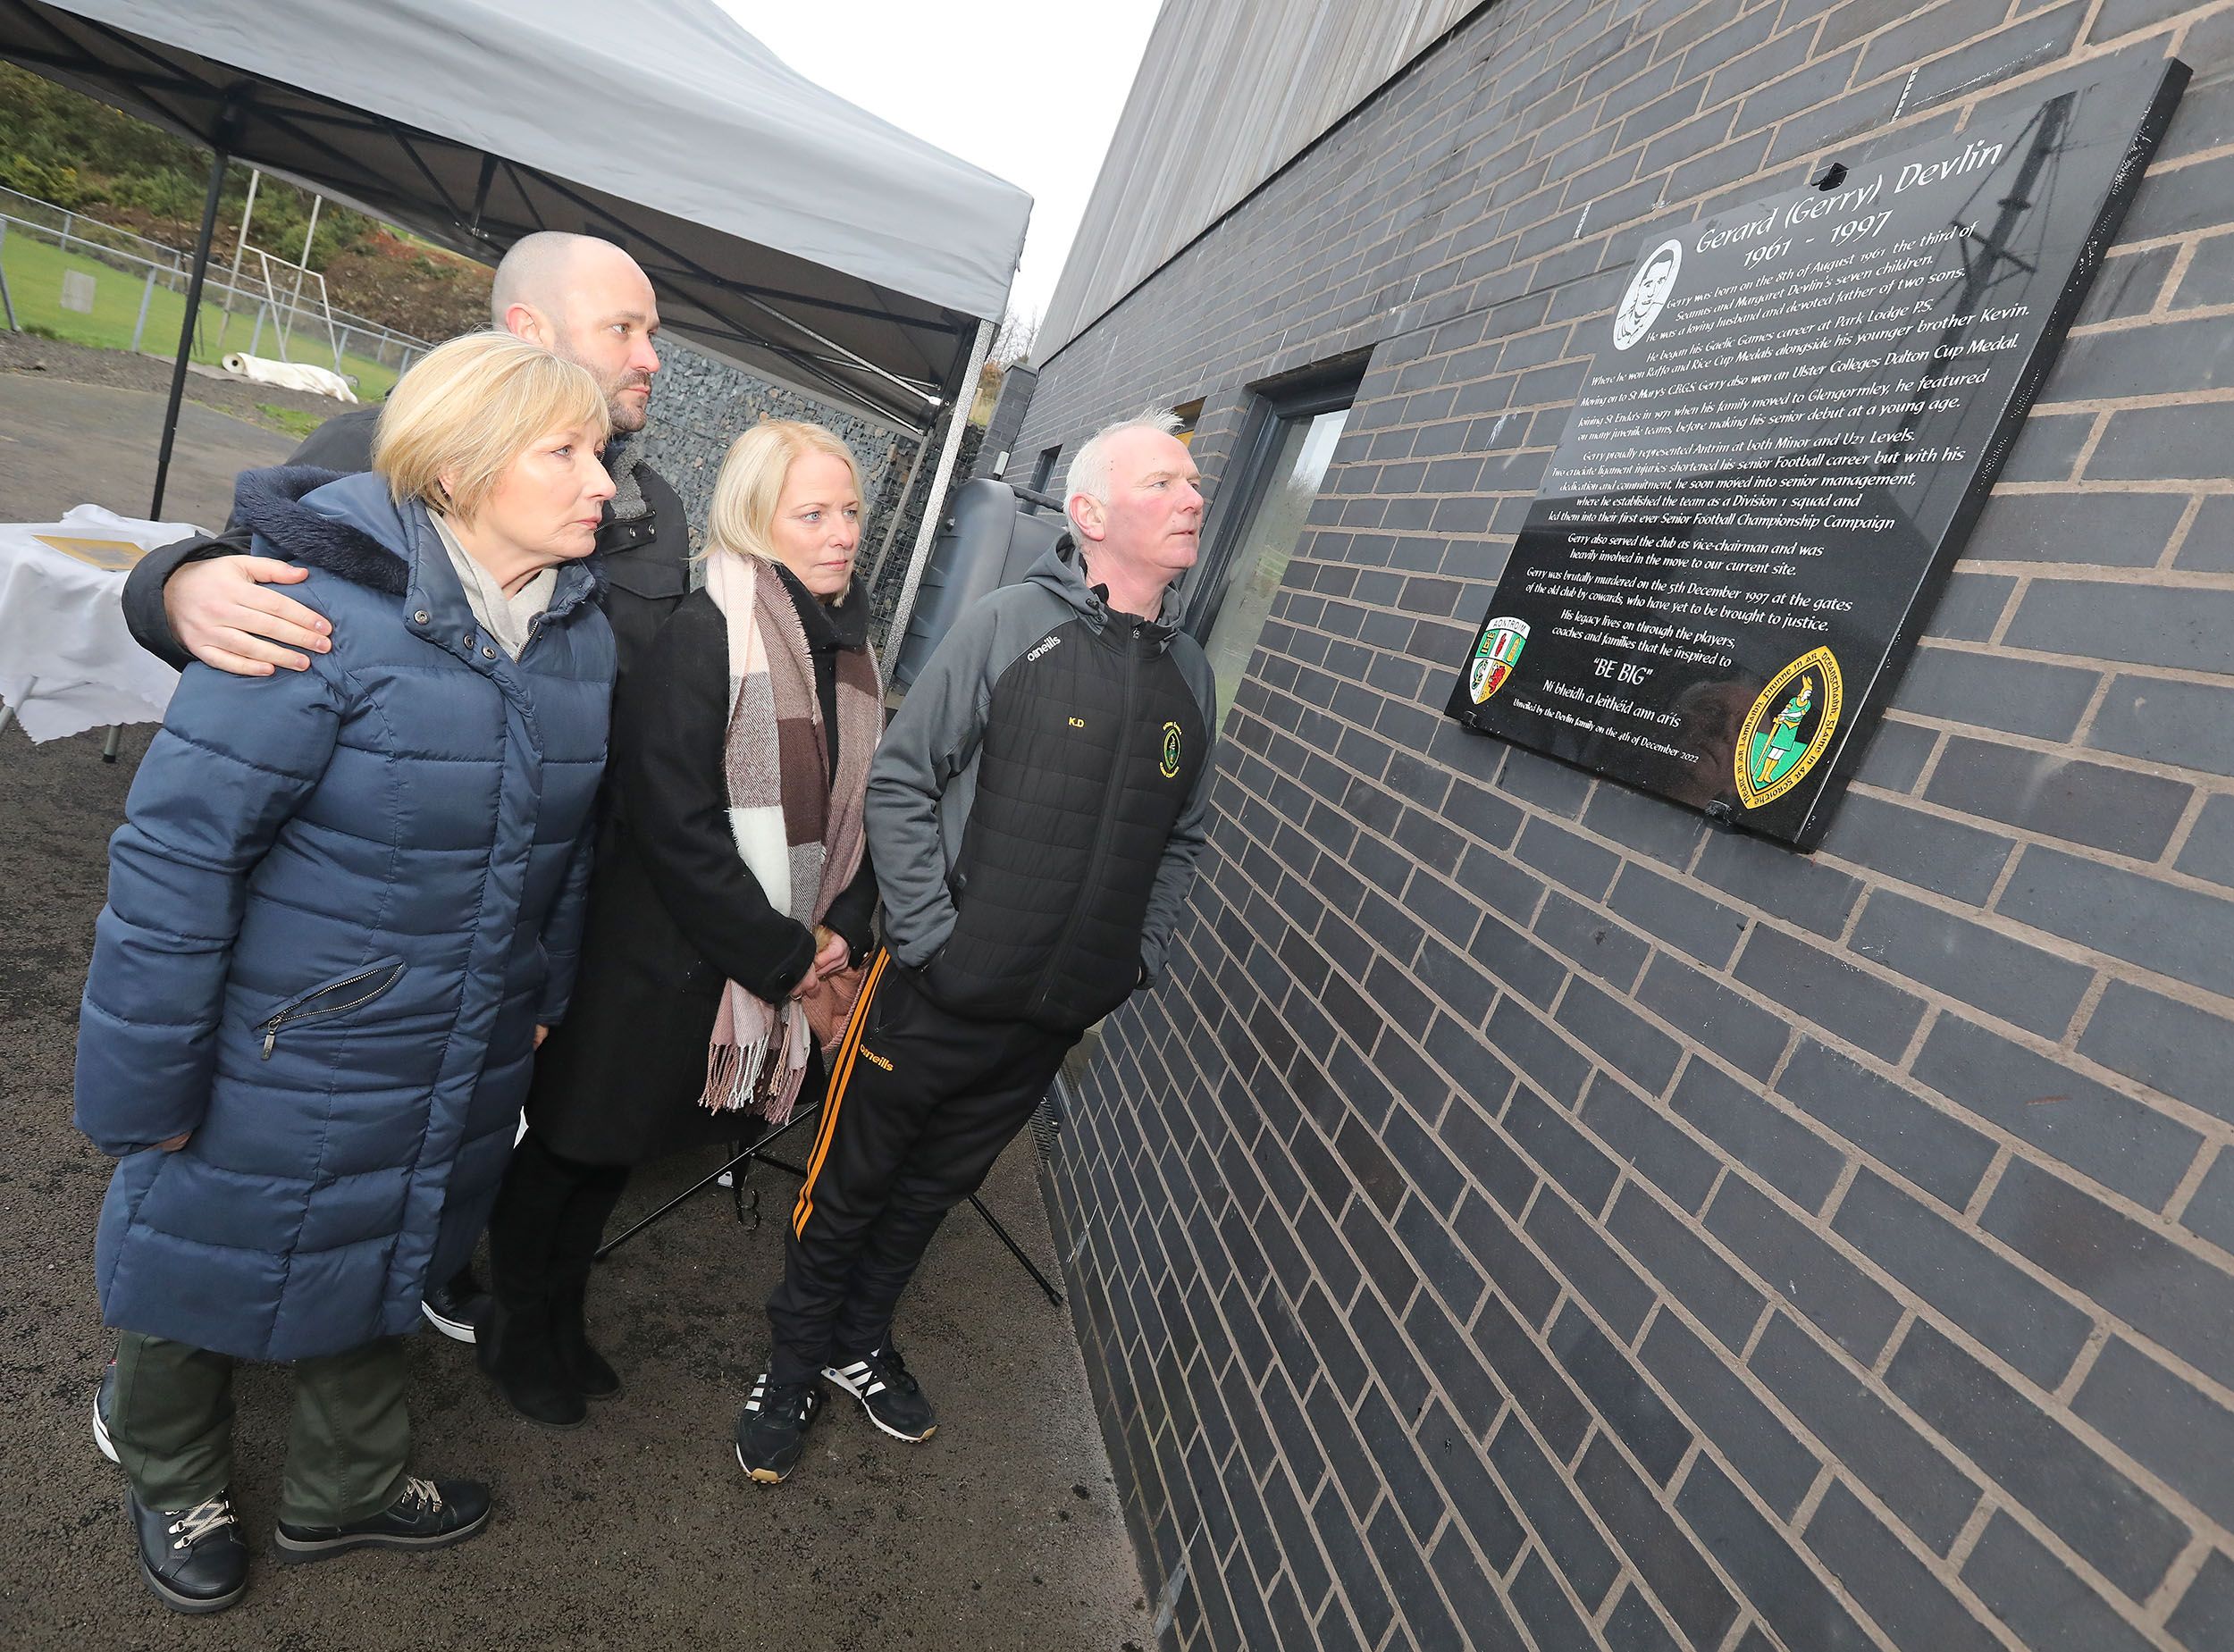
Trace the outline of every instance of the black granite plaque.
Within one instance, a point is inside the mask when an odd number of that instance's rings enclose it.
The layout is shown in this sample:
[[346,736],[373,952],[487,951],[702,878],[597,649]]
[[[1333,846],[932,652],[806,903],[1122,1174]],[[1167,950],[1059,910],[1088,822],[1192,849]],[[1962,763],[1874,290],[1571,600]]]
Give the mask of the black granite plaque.
[[1811,846],[1910,651],[2186,84],[2187,69],[2172,62],[2057,96],[2030,110],[1852,166],[1827,164],[1817,182],[1701,221],[1650,231],[1599,350],[1446,709],[1461,722],[1804,848]]

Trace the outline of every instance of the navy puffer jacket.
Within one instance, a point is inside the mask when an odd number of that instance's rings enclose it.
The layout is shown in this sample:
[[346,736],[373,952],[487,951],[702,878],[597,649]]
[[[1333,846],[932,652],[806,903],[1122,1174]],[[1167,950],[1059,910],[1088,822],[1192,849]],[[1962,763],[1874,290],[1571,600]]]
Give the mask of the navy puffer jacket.
[[[332,620],[332,650],[305,672],[248,679],[190,666],[139,772],[112,848],[110,885],[81,1009],[76,1077],[77,1124],[103,1151],[121,1157],[99,1220],[96,1270],[106,1322],[236,1356],[284,1361],[333,1354],[414,1327],[424,1280],[459,1266],[485,1220],[511,1145],[538,1024],[560,1019],[572,986],[595,793],[604,762],[614,646],[587,561],[561,565],[552,602],[517,663],[483,638],[437,532],[421,507],[392,504],[381,477],[294,469],[244,475],[236,507],[265,554],[313,570],[290,593]],[[189,1130],[187,1147],[168,1154],[149,1145]]]

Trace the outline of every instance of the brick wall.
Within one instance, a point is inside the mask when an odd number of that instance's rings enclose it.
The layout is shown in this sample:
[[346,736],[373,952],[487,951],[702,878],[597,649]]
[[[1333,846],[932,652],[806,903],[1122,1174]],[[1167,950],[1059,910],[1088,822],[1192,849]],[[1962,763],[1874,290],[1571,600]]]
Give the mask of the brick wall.
[[[1214,485],[1261,381],[1369,348],[1359,402],[1226,730],[1212,851],[1166,985],[1112,1018],[1046,1170],[1088,1371],[1168,1647],[1743,1650],[2234,1648],[2234,5],[2152,0],[1505,0],[1484,8],[1046,365],[1011,470],[1145,402],[1206,398],[1195,450]],[[2197,78],[1823,849],[1806,859],[1448,724],[1437,711],[1550,451],[1647,219],[1676,222],[1802,180],[1810,160],[1867,133],[1902,147],[2121,63],[2178,54]]]

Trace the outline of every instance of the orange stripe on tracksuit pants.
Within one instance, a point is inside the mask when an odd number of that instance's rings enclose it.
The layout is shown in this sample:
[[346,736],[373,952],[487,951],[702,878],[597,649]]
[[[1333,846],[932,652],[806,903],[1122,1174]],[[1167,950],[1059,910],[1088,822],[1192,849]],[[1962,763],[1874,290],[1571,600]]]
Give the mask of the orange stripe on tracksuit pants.
[[810,1380],[826,1365],[885,1345],[898,1300],[946,1212],[977,1189],[1003,1150],[1029,1120],[1078,1035],[1019,1023],[955,1016],[929,999],[911,969],[881,951],[872,963],[832,1068],[821,1127],[786,1237],[785,1273],[768,1304],[774,1339],[769,1378],[777,1384]]

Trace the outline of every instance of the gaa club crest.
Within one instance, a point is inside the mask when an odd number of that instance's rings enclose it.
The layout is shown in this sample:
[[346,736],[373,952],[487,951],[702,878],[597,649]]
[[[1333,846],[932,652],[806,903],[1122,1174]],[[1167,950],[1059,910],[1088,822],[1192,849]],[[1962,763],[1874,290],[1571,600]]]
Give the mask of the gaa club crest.
[[1735,756],[1735,783],[1740,803],[1750,809],[1765,806],[1797,785],[1812,769],[1829,747],[1843,712],[1843,682],[1837,661],[1827,648],[1818,648],[1787,665],[1769,682],[1751,705],[1740,731]]
[[1520,658],[1529,636],[1529,625],[1516,617],[1491,617],[1478,642],[1468,672],[1468,690],[1475,704],[1486,702],[1509,678]]

